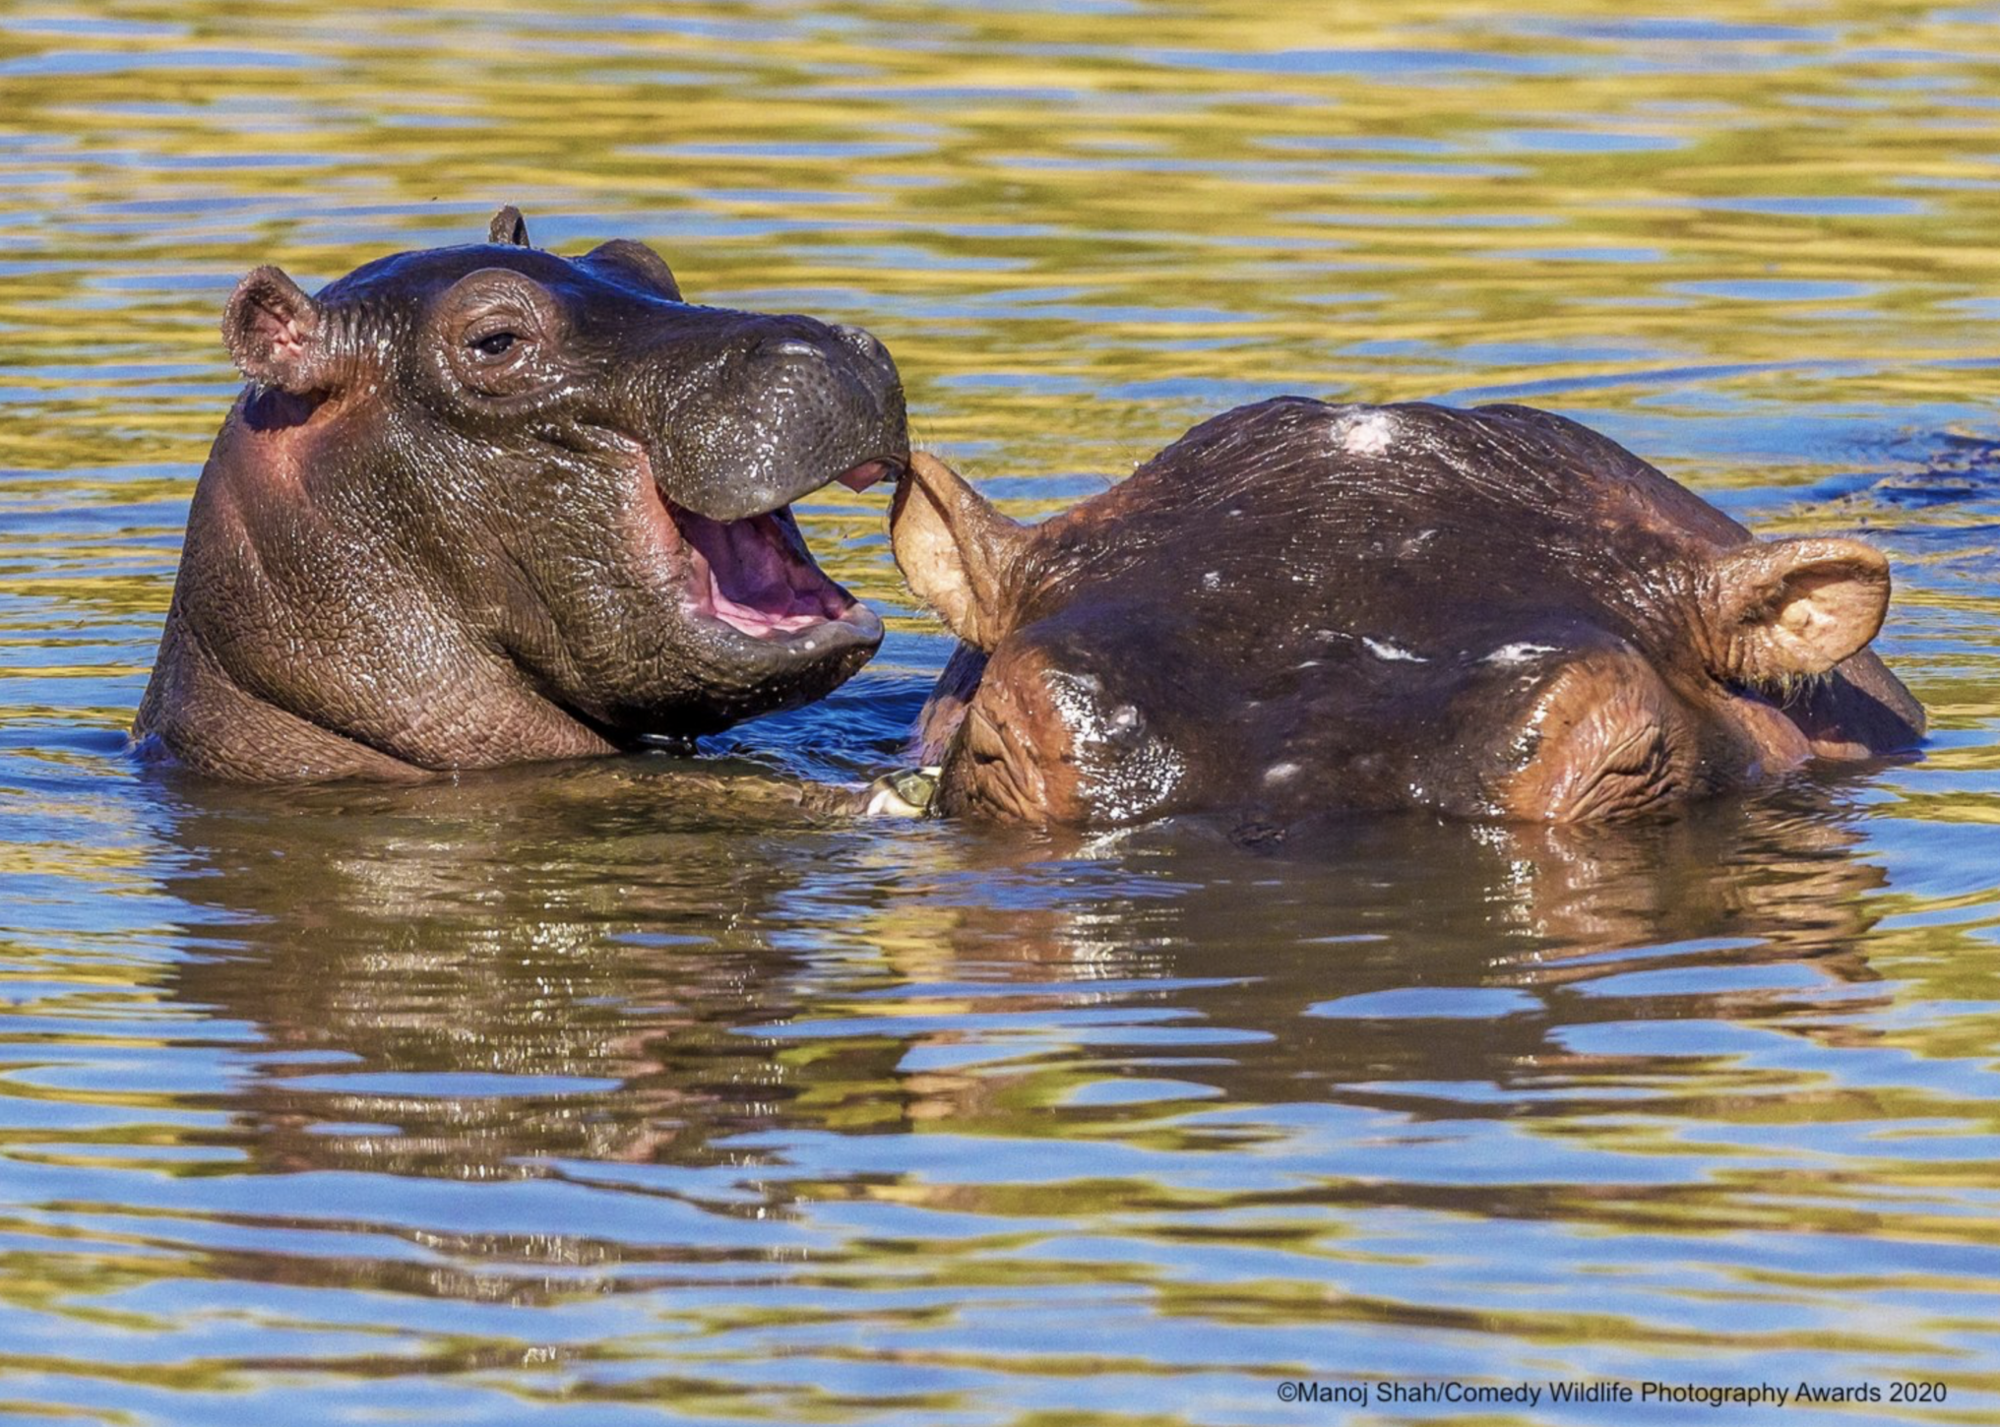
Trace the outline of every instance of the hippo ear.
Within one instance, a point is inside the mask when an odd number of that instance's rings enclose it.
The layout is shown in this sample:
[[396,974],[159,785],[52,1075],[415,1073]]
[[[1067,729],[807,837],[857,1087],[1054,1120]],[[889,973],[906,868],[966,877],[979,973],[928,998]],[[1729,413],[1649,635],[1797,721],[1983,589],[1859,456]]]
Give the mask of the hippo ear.
[[960,640],[990,652],[1008,631],[1007,580],[1033,535],[1030,530],[1000,513],[952,470],[926,452],[914,452],[907,477],[898,485],[891,513],[891,551],[913,592],[935,610]]
[[630,239],[613,239],[593,249],[581,261],[606,273],[614,279],[678,302],[685,301],[669,265],[650,247]]
[[1806,538],[1752,543],[1727,552],[1711,566],[1710,615],[1724,667],[1716,673],[1757,686],[1823,673],[1865,647],[1881,628],[1891,588],[1888,561],[1878,550],[1850,539]]
[[221,329],[224,341],[238,369],[251,380],[295,394],[311,393],[322,385],[326,374],[324,323],[320,306],[276,266],[258,267],[240,282],[226,305]]
[[488,242],[492,244],[531,247],[527,226],[521,212],[514,205],[504,205],[494,215],[489,224]]

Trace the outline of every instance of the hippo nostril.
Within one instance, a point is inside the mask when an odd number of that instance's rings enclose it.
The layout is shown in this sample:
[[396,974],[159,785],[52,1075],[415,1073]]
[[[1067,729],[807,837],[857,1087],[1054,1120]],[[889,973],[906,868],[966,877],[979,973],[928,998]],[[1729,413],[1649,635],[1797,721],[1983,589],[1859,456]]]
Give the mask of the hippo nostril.
[[881,342],[865,329],[835,323],[832,328],[852,349],[864,356],[872,358],[879,358],[886,354]]

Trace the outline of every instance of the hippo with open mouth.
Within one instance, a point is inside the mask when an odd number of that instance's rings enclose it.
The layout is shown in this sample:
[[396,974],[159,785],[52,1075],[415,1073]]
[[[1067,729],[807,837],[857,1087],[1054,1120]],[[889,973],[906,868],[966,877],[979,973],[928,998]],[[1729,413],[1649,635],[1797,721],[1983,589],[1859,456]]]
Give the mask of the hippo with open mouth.
[[424,776],[428,772],[608,753],[653,737],[686,739],[822,697],[863,666],[883,637],[879,618],[820,571],[804,546],[788,503],[835,480],[860,489],[908,461],[904,400],[896,367],[880,343],[858,328],[688,304],[662,258],[635,241],[611,241],[574,260],[531,248],[518,212],[497,214],[486,244],[397,254],[368,264],[311,298],[275,267],[252,272],[228,300],[222,335],[249,384],[223,426],[195,491],[180,569],[155,668],[133,728],[141,750],[217,777],[260,782]]
[[1853,761],[1912,747],[1924,732],[1924,711],[1867,647],[1883,620],[1891,584],[1886,559],[1868,545],[1833,537],[1763,541],[1615,443],[1561,417],[1520,407],[1354,406],[1285,397],[1220,415],[1193,430],[1113,488],[1031,529],[1004,517],[943,464],[919,452],[895,498],[892,549],[909,583],[963,641],[920,720],[920,757],[939,766],[932,805],[940,813],[1045,825],[1112,827],[1182,813],[1229,813],[1247,826],[1284,827],[1315,814],[1415,809],[1466,819],[1584,822],[1638,816],[1780,774],[1812,760]]

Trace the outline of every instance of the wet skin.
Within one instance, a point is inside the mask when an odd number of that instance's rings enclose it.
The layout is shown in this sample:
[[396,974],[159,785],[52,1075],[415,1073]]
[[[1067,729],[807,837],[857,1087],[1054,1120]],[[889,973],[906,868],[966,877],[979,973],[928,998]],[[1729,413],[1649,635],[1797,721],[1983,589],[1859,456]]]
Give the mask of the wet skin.
[[892,545],[910,585],[964,641],[920,720],[921,757],[943,765],[933,806],[941,813],[1048,825],[1117,826],[1185,812],[1227,812],[1247,825],[1286,826],[1319,814],[1417,809],[1468,819],[1586,822],[1646,815],[1822,760],[1855,761],[1911,747],[1923,736],[1923,710],[1869,650],[1890,594],[1887,561],[1871,547],[1846,539],[1761,540],[1618,445],[1566,419],[1520,407],[1340,406],[1284,397],[1227,413],[1196,428],[1115,488],[1031,529],[1003,517],[944,465],[920,452],[895,500]]
[[432,771],[611,753],[653,736],[686,739],[824,696],[862,666],[882,639],[879,619],[816,568],[787,506],[834,479],[860,487],[901,467],[908,454],[903,397],[894,362],[868,333],[808,319],[705,308],[685,302],[665,261],[638,243],[614,240],[573,261],[531,248],[520,215],[503,208],[486,244],[399,254],[367,265],[310,298],[274,267],[246,277],[226,307],[223,338],[250,383],[228,416],[196,489],[171,610],[134,730],[142,751],[218,777],[260,782],[425,777]]

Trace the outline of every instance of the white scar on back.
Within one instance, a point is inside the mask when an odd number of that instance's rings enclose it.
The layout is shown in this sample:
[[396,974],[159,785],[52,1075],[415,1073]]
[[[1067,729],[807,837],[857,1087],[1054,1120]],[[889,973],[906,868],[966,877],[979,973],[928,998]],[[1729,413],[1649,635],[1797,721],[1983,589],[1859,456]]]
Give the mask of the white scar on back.
[[1387,640],[1380,640],[1365,636],[1360,640],[1369,653],[1382,660],[1396,662],[1428,662],[1426,658]]
[[1496,649],[1486,656],[1485,662],[1503,665],[1515,665],[1531,662],[1540,657],[1558,652],[1556,647],[1528,642],[1521,642],[1506,645]]
[[1378,455],[1388,450],[1395,440],[1396,430],[1394,418],[1390,413],[1377,410],[1343,419],[1336,431],[1341,447],[1351,455]]

